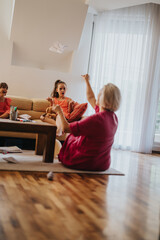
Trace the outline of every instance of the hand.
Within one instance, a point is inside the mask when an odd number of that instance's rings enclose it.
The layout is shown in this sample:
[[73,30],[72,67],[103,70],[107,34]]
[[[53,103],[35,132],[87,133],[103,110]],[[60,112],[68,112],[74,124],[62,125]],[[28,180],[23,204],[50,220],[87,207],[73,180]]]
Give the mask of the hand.
[[45,100],[49,101],[52,106],[53,103],[53,99],[50,97],[49,97]]
[[75,103],[72,99],[70,102],[69,100],[68,109],[69,113],[71,113],[73,111]]
[[46,113],[42,115],[41,114],[40,119],[42,121],[44,121],[46,116]]
[[72,99],[70,102],[69,100],[69,105],[73,108],[75,103]]
[[53,104],[52,109],[56,114],[58,114],[62,113],[62,110],[60,106],[58,105],[54,105]]
[[84,74],[86,75],[81,75],[85,81],[89,81],[90,78],[88,74]]

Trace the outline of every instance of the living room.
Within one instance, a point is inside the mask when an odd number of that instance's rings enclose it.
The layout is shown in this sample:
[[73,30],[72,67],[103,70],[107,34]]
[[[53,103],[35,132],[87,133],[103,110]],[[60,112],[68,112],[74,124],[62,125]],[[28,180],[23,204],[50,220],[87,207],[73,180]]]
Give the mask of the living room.
[[[85,81],[80,75],[88,73],[92,75],[90,81],[96,94],[106,82],[101,81],[108,79],[119,86],[122,93],[122,106],[117,113],[120,123],[112,154],[112,167],[122,172],[126,176],[116,176],[54,173],[54,182],[47,181],[46,173],[11,172],[1,171],[0,182],[0,191],[2,195],[0,221],[0,239],[7,239],[71,239],[159,239],[159,153],[152,153],[153,148],[159,149],[159,143],[154,142],[155,132],[155,126],[159,97],[158,63],[159,51],[159,30],[157,30],[159,15],[159,1],[154,1],[149,5],[150,1],[115,1],[49,0],[0,0],[0,76],[1,82],[5,82],[9,85],[8,95],[29,98],[47,99],[53,89],[54,82],[59,78],[67,83],[67,95],[79,103],[87,102]],[[127,28],[129,32],[132,25],[135,32],[133,37],[130,31],[130,40],[132,37],[133,48],[128,47],[124,56],[127,62],[125,66],[119,50],[120,38],[116,40],[117,35],[112,35],[113,29],[123,32],[122,41],[126,47],[129,42],[124,37]],[[146,20],[152,32],[158,32],[152,43],[144,37],[148,29],[144,24],[141,13],[145,13],[152,20],[149,8],[142,9],[145,4],[157,13],[157,18],[152,21]],[[128,13],[124,11],[125,19],[129,16],[130,20],[129,26],[120,23],[121,10],[135,7],[133,12],[129,10],[132,15],[138,5],[140,10],[137,15],[137,26],[132,20]],[[108,27],[105,31],[107,42],[103,41],[104,35],[99,39],[100,28],[96,25],[103,21],[102,26],[107,18],[112,23],[112,28]],[[127,54],[131,53],[132,57],[138,52],[132,65],[132,58],[129,59]],[[119,62],[123,63],[121,68],[126,70],[126,79],[119,66]],[[85,114],[90,115],[92,111],[90,106]],[[116,10],[119,15],[106,16],[106,12],[116,15]],[[56,52],[57,44],[61,49],[61,53]],[[116,25],[113,21],[112,16],[117,20]],[[135,34],[140,33],[135,42]],[[141,60],[149,59],[147,64]],[[122,75],[125,81],[119,80]],[[150,52],[154,53],[150,59]],[[139,66],[143,66],[144,73]],[[137,84],[132,86],[131,81]],[[106,70],[101,67],[107,66]],[[153,68],[151,63],[157,67]],[[64,233],[61,231],[63,225]],[[153,28],[153,23],[157,24]]]

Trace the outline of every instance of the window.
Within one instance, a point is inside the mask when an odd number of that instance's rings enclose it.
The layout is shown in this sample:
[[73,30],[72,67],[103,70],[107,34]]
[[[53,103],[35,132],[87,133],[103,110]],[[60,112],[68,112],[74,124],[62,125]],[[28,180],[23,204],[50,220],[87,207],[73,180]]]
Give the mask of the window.
[[160,99],[159,97],[158,107],[156,119],[155,131],[154,142],[153,150],[160,151]]
[[[95,95],[97,96],[100,89],[109,82],[111,82],[120,88],[122,95],[122,103],[120,109],[117,113],[119,120],[119,126],[115,138],[114,147],[124,149],[129,149],[133,151],[150,153],[152,151],[156,110],[155,107],[155,101],[157,101],[159,78],[160,80],[160,75],[158,63],[160,61],[159,40],[160,34],[159,30],[160,19],[159,21],[160,6],[155,4],[143,4],[145,5],[110,11],[97,15],[95,22],[95,28],[93,38],[93,46],[92,48],[89,72],[91,77],[91,82]],[[88,113],[92,113],[91,107]]]

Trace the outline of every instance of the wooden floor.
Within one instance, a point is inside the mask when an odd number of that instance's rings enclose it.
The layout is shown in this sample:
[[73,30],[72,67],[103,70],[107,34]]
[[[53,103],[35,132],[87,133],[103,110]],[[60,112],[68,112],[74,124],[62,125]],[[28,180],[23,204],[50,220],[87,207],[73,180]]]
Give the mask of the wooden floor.
[[149,155],[112,150],[112,167],[126,174],[123,176],[92,175],[64,174],[60,173],[54,174],[54,181],[47,180],[46,173],[28,173],[10,172],[0,171],[0,240],[83,240],[98,240],[102,239],[113,240],[160,240],[159,232],[160,228],[160,155]]

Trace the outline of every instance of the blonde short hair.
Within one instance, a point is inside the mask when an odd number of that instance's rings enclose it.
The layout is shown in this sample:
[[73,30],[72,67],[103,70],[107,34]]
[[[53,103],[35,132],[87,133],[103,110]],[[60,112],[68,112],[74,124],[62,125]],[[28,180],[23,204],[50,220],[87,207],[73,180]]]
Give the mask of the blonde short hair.
[[104,87],[102,89],[102,93],[100,97],[100,105],[105,109],[107,109],[113,111],[117,111],[119,108],[121,101],[121,94],[119,88],[115,85],[111,83],[106,84],[108,85],[104,85]]

